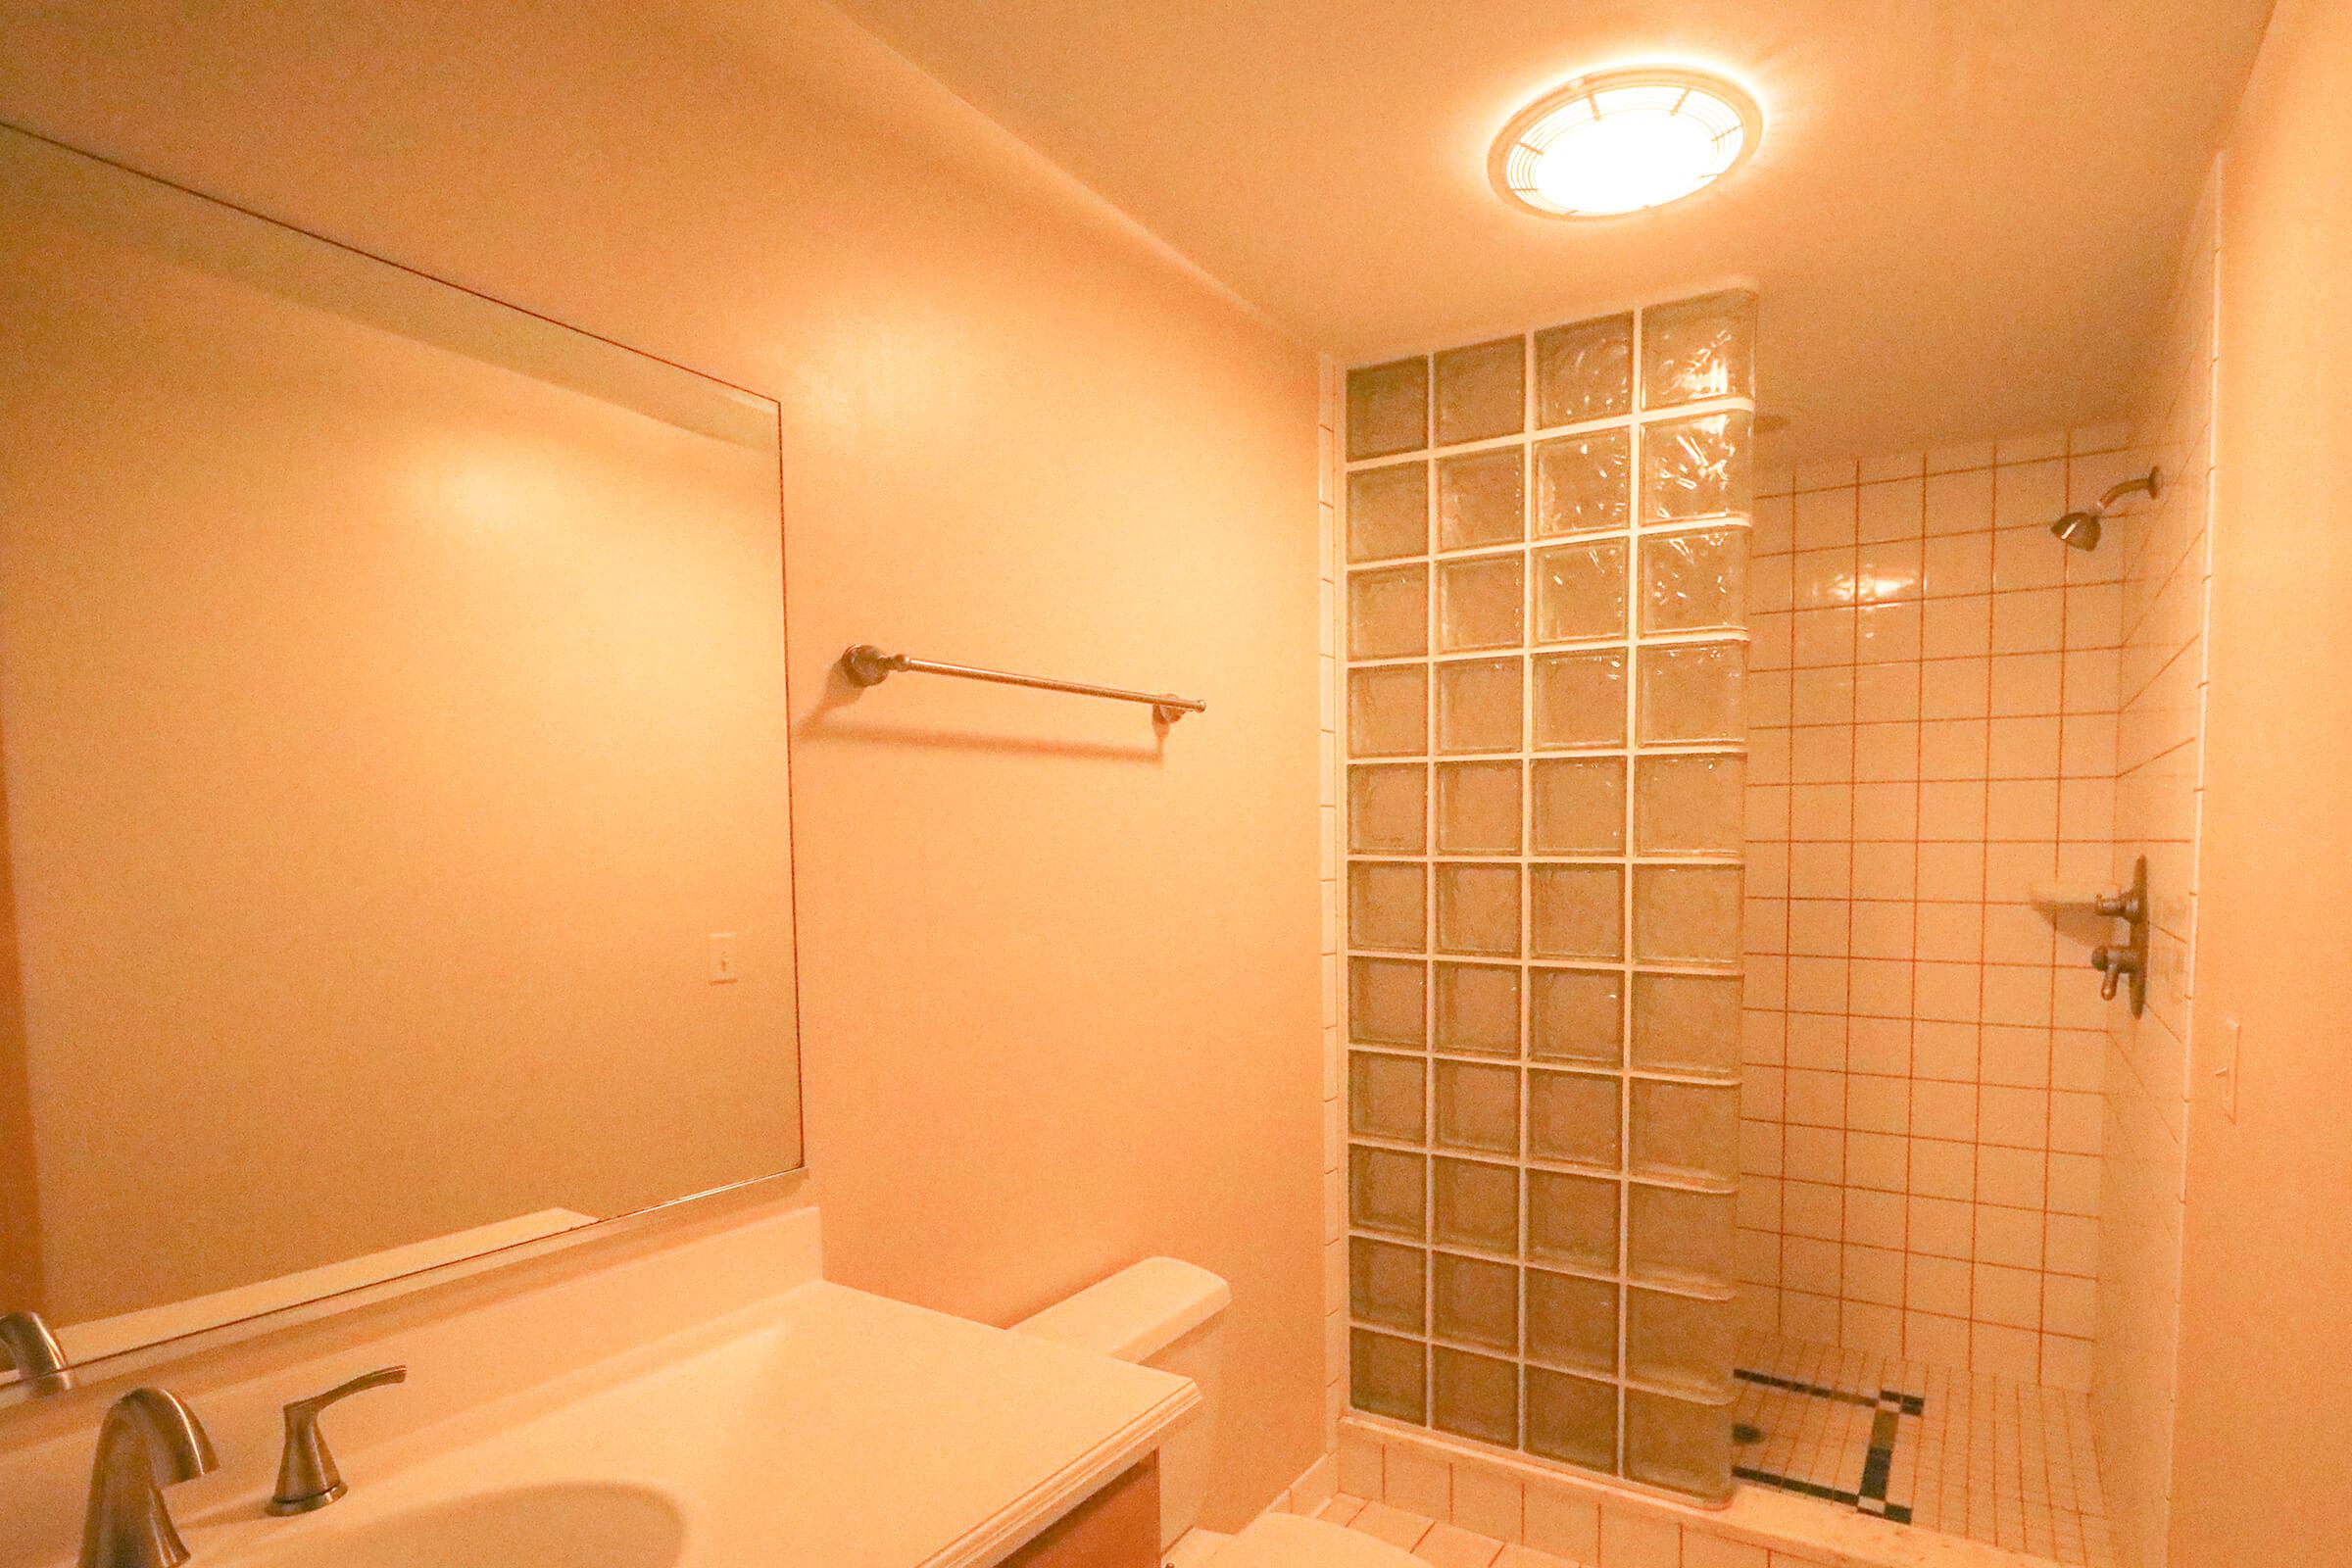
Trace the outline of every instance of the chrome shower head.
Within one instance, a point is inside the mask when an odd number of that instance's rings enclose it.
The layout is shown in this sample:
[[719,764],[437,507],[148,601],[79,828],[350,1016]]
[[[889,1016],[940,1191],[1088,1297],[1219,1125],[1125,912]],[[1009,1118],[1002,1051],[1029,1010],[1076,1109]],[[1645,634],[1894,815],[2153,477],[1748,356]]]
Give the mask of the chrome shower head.
[[2052,533],[2068,547],[2084,552],[2095,550],[2101,535],[2101,519],[2098,512],[2086,510],[2068,513],[2050,525]]

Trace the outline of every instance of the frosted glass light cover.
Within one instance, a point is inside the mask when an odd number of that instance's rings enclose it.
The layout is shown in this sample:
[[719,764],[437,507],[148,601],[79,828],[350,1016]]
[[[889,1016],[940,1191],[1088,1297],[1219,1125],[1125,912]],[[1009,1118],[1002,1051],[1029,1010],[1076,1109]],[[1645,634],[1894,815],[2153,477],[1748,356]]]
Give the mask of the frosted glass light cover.
[[1522,844],[1522,764],[1516,761],[1445,762],[1439,765],[1438,849],[1447,855],[1517,854]]
[[1349,766],[1349,850],[1357,854],[1419,855],[1426,843],[1427,769],[1421,764],[1373,764]]
[[1348,866],[1349,909],[1349,946],[1414,952],[1424,951],[1427,942],[1424,866],[1418,862],[1354,861]]
[[1642,629],[1648,634],[1740,628],[1745,615],[1748,529],[1742,524],[1648,536],[1642,541]]
[[1617,1371],[1618,1303],[1615,1284],[1531,1268],[1527,1276],[1527,1349],[1531,1355],[1545,1361],[1609,1377]]
[[1617,1392],[1612,1384],[1531,1366],[1526,1373],[1526,1447],[1539,1455],[1604,1472],[1615,1471]]
[[1575,423],[1625,414],[1632,408],[1633,319],[1629,314],[1555,326],[1535,333],[1539,422],[1544,426]]
[[1434,358],[1437,395],[1436,439],[1440,446],[1515,434],[1524,427],[1526,339],[1513,337],[1442,352]]
[[1437,665],[1439,715],[1439,749],[1444,753],[1515,752],[1522,748],[1522,660],[1516,658],[1450,662]]
[[1515,1363],[1446,1347],[1434,1348],[1433,1378],[1435,1396],[1432,1424],[1442,1430],[1494,1445],[1513,1446],[1518,1438],[1517,1402],[1518,1375]]
[[1348,457],[1354,461],[1415,450],[1428,443],[1429,363],[1425,357],[1416,357],[1351,369],[1348,375]]
[[1349,958],[1349,1020],[1352,1039],[1364,1043],[1421,1047],[1425,1042],[1426,965],[1420,961],[1367,957]]
[[1433,1329],[1438,1337],[1513,1351],[1517,1350],[1519,1324],[1519,1270],[1513,1265],[1485,1259],[1439,1253],[1433,1258]]
[[1733,1303],[1637,1289],[1628,1293],[1627,1371],[1636,1378],[1711,1401],[1729,1399],[1734,1356]]
[[1604,1075],[1531,1070],[1529,1074],[1528,1152],[1539,1157],[1610,1170],[1619,1165],[1621,1079]]
[[1533,762],[1533,847],[1536,854],[1622,854],[1625,841],[1625,762],[1621,758],[1541,760]]
[[1380,666],[1351,670],[1348,676],[1349,752],[1351,756],[1418,756],[1426,750],[1428,685],[1426,667],[1418,666]]
[[1651,410],[1726,396],[1752,397],[1754,389],[1752,350],[1757,303],[1754,293],[1727,291],[1646,309],[1642,318],[1642,376],[1643,409]]
[[1350,1330],[1350,1393],[1354,1407],[1419,1425],[1425,1418],[1426,1348],[1422,1344],[1361,1329]]
[[1735,965],[1740,961],[1741,943],[1741,871],[1736,866],[1678,866],[1644,865],[1635,869],[1634,902],[1635,955],[1641,960]]
[[1435,1048],[1441,1052],[1516,1056],[1519,1053],[1520,1011],[1520,972],[1515,966],[1476,964],[1439,963],[1437,969]]
[[1528,1252],[1531,1259],[1613,1274],[1617,1268],[1620,1183],[1612,1179],[1535,1169],[1529,1173],[1529,1224]]
[[1349,1053],[1349,1129],[1354,1135],[1413,1143],[1423,1141],[1426,1125],[1426,1058],[1362,1052]]
[[1653,1071],[1731,1076],[1737,1074],[1741,1031],[1740,979],[1730,976],[1643,974],[1634,976],[1633,1064]]
[[1524,586],[1522,557],[1513,553],[1440,563],[1438,572],[1440,604],[1439,626],[1441,652],[1450,653],[1498,648],[1517,648],[1523,640]]
[[1519,1074],[1515,1068],[1440,1059],[1435,1064],[1436,1142],[1445,1148],[1515,1156],[1519,1144]]
[[1643,745],[1696,742],[1739,742],[1745,737],[1744,700],[1745,651],[1743,644],[1726,642],[1643,646],[1640,651],[1640,735]]
[[1612,970],[1531,969],[1530,1054],[1541,1059],[1607,1066],[1617,1066],[1623,1055],[1622,973]]
[[1723,1291],[1732,1283],[1738,1198],[1730,1193],[1708,1193],[1636,1183],[1630,1189],[1629,1273],[1637,1280],[1699,1290]]
[[1515,542],[1524,537],[1524,460],[1519,448],[1510,447],[1446,458],[1437,462],[1439,549],[1454,550]]
[[1510,1166],[1439,1156],[1434,1162],[1435,1217],[1434,1235],[1439,1244],[1509,1254],[1518,1251],[1518,1172]]
[[1604,960],[1622,957],[1624,949],[1622,902],[1623,868],[1615,864],[1540,865],[1532,868],[1532,955],[1538,957],[1577,960]]
[[1745,760],[1737,754],[1643,756],[1636,761],[1636,846],[1644,855],[1706,855],[1739,856],[1744,848],[1745,799]]
[[1437,943],[1440,951],[1450,954],[1494,956],[1516,956],[1520,951],[1520,874],[1518,866],[1441,862],[1437,867]]
[[1355,1227],[1419,1240],[1425,1233],[1424,1154],[1363,1146],[1352,1146],[1349,1151],[1350,1223]]
[[1417,564],[1406,566],[1350,572],[1348,580],[1348,657],[1359,660],[1418,656],[1427,652],[1428,611],[1428,566]]
[[1535,699],[1535,748],[1547,750],[1623,746],[1626,732],[1625,692],[1626,661],[1623,649],[1541,655],[1534,658]]
[[1352,1318],[1415,1334],[1424,1332],[1426,1254],[1417,1249],[1360,1237],[1349,1239],[1349,1307]]
[[1676,1179],[1729,1183],[1737,1178],[1739,1097],[1738,1085],[1703,1085],[1639,1079],[1632,1082],[1632,1129],[1631,1169],[1637,1174]]
[[1348,554],[1350,564],[1424,555],[1429,552],[1429,464],[1413,462],[1355,471],[1348,476]]
[[1733,1420],[1730,1403],[1704,1404],[1633,1390],[1627,1395],[1626,1472],[1634,1480],[1718,1501],[1732,1492],[1730,1451]]
[[1631,440],[1623,428],[1539,442],[1532,451],[1536,487],[1535,531],[1537,538],[1620,531],[1631,525],[1633,475]]
[[1753,492],[1749,433],[1750,416],[1740,411],[1653,423],[1644,427],[1642,446],[1642,518],[1647,525],[1748,512]]

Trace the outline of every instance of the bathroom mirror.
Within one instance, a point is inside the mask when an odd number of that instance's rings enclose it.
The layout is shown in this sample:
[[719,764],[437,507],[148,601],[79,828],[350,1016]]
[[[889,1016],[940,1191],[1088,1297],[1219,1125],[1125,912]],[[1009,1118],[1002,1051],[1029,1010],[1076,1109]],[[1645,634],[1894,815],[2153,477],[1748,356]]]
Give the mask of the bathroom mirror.
[[776,405],[769,401],[425,276],[9,129],[0,138],[0,1311],[39,1312],[75,1364],[235,1324],[801,1166]]

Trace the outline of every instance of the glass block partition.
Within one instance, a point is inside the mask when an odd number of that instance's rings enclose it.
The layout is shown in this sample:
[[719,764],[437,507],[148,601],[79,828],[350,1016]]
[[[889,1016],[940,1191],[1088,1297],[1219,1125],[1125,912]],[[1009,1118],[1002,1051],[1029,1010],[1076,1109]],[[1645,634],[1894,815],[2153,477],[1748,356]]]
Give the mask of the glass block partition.
[[1355,1408],[1713,1501],[1729,1495],[1745,722],[1742,708],[1754,299],[1719,294],[1356,369],[1348,376],[1345,632],[1350,1384]]

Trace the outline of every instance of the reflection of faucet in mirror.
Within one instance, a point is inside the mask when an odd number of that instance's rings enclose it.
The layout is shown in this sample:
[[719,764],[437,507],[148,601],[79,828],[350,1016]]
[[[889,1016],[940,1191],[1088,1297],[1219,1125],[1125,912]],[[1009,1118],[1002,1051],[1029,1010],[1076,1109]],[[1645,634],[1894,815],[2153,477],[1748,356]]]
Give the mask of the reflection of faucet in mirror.
[[148,1386],[126,1393],[108,1410],[99,1431],[79,1563],[80,1568],[175,1568],[189,1557],[161,1495],[161,1488],[194,1479],[215,1469],[216,1456],[201,1421],[175,1395]]
[[71,1386],[66,1359],[58,1342],[38,1313],[26,1311],[0,1312],[0,1353],[15,1370],[21,1382],[37,1394],[58,1392]]

